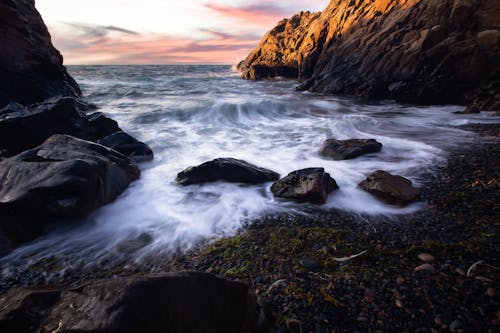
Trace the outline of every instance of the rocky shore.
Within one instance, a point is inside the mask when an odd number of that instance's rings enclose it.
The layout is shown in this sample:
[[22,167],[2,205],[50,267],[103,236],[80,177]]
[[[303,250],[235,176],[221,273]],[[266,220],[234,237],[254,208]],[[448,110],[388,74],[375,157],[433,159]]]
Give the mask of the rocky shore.
[[320,13],[302,12],[280,22],[263,37],[259,45],[238,66],[244,79],[262,79],[278,77],[295,78],[302,82],[299,89],[331,94],[355,95],[373,99],[388,99],[419,104],[467,104],[469,113],[481,110],[500,110],[500,20],[500,5],[497,1],[485,0],[407,0],[403,1],[389,0],[362,1],[354,0],[332,0],[326,9]]
[[[495,332],[500,324],[498,285],[499,272],[498,227],[499,151],[499,126],[475,126],[468,128],[480,134],[476,144],[451,153],[447,165],[435,174],[429,174],[422,190],[414,188],[407,179],[376,170],[359,186],[381,199],[403,205],[421,197],[429,206],[419,213],[392,217],[355,215],[335,210],[326,212],[311,204],[306,214],[282,214],[253,221],[235,237],[208,241],[190,252],[134,261],[132,253],[153,241],[147,233],[117,246],[117,260],[87,267],[67,267],[55,257],[36,262],[18,274],[0,275],[0,331],[5,332],[228,332],[470,332]],[[261,45],[239,66],[246,78],[256,79],[280,76],[303,79],[303,89],[424,103],[461,103],[469,105],[469,111],[499,110],[498,6],[496,2],[476,0],[409,1],[333,1],[323,13],[302,13],[282,22],[265,37]],[[116,199],[140,174],[140,163],[154,158],[151,148],[122,131],[116,122],[78,98],[81,90],[62,65],[62,55],[52,46],[48,32],[32,0],[5,1],[0,4],[0,30],[5,38],[0,67],[0,254],[40,235],[47,222],[68,223]],[[181,171],[176,178],[180,187],[219,180],[251,184],[274,181],[271,191],[279,199],[322,204],[339,186],[322,167],[296,170],[281,178],[279,174],[238,159],[220,158]],[[374,140],[328,140],[317,153],[331,159],[349,159],[379,152],[383,146]]]
[[434,175],[429,175],[423,195],[429,207],[422,212],[394,217],[354,215],[339,211],[323,211],[311,210],[308,215],[286,215],[270,216],[250,223],[246,229],[234,237],[207,243],[186,254],[180,253],[172,257],[154,258],[138,263],[125,258],[108,266],[85,271],[71,270],[62,275],[54,275],[51,280],[45,280],[41,274],[60,271],[57,260],[34,263],[31,268],[16,280],[4,279],[1,288],[8,290],[20,285],[52,284],[77,286],[83,283],[93,284],[107,278],[120,279],[130,276],[189,270],[215,274],[228,279],[243,281],[255,291],[264,318],[274,326],[273,332],[363,332],[371,331],[430,332],[495,332],[500,324],[498,309],[500,302],[497,282],[500,277],[497,227],[499,181],[498,162],[500,129],[498,125],[474,125],[466,127],[482,135],[475,145],[452,152],[446,164]]

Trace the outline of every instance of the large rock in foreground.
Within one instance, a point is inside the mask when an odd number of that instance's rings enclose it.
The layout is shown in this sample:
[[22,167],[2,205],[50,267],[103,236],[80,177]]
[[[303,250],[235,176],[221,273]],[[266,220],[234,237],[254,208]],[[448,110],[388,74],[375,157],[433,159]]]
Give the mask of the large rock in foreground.
[[367,154],[379,152],[382,148],[382,144],[373,139],[353,139],[345,140],[327,139],[323,144],[320,150],[320,155],[331,158],[335,160],[341,160],[352,159],[362,155]]
[[421,104],[466,104],[482,110],[500,110],[500,2],[491,0],[380,0],[368,1],[332,0],[326,9],[319,15],[303,12],[283,22],[264,36],[260,44],[238,67],[244,78],[261,79],[272,77],[285,66],[289,74],[295,72],[300,80],[304,82],[301,89],[324,93],[354,95],[377,99],[390,99]]
[[32,290],[28,289],[14,289],[0,297],[0,331],[21,333],[36,332],[49,332],[68,333],[72,332],[87,333],[167,332],[172,333],[238,333],[259,331],[255,296],[249,292],[248,286],[242,283],[229,281],[204,273],[171,273],[154,276],[123,278],[97,282],[74,289],[57,288]]
[[280,175],[273,171],[253,165],[245,161],[231,158],[219,158],[214,160],[206,162],[198,166],[188,168],[181,172],[177,176],[177,182],[182,185],[188,185],[219,181],[224,181],[236,183],[242,183],[255,184],[273,181],[279,179]]
[[372,194],[378,198],[390,204],[393,204],[405,206],[413,202],[419,197],[421,193],[420,189],[413,187],[411,181],[401,176],[391,174],[381,170],[378,170],[369,176],[359,184],[360,188]]
[[294,200],[300,202],[307,202],[317,204],[322,204],[326,203],[329,194],[338,188],[338,186],[333,178],[322,168],[308,168],[306,169],[298,170],[291,173],[282,179],[278,180],[272,185],[271,190],[274,196]]
[[139,178],[140,173],[137,167],[131,163],[127,157],[107,147],[65,135],[54,135],[38,147],[24,152],[13,157],[0,161],[0,213],[21,215],[69,217],[88,213],[101,206],[114,200],[118,195],[124,191],[131,182]]
[[26,105],[32,104],[58,95],[75,96],[80,95],[80,90],[77,84],[68,74],[64,66],[62,56],[52,45],[49,33],[40,15],[35,8],[34,0],[5,0],[0,2],[0,33],[2,45],[0,55],[0,108],[13,101]]

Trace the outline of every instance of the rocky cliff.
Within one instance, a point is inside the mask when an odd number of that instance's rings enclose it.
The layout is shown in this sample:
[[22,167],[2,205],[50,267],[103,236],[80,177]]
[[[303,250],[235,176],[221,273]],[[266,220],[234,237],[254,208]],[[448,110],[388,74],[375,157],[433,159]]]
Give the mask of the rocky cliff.
[[[496,0],[333,0],[321,14],[302,12],[291,18],[280,22],[278,26],[265,35],[258,47],[238,66],[244,79],[262,79],[278,76],[294,77],[302,80],[301,89],[325,93],[363,96],[368,98],[387,99],[424,104],[447,104],[451,103],[466,104],[475,109],[500,110],[500,2]],[[282,68],[287,68],[286,73],[291,75],[284,75]]]
[[52,44],[50,35],[40,15],[35,8],[34,0],[1,0],[0,5],[0,32],[2,47],[0,54],[0,108],[13,101],[26,105],[38,102],[57,95],[77,96],[81,93],[78,85],[68,74],[62,64],[64,59]]

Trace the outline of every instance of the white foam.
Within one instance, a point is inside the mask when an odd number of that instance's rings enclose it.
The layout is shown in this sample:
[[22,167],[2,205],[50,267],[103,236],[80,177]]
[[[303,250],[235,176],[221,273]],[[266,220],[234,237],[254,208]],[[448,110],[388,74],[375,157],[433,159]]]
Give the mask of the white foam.
[[[300,211],[304,206],[273,199],[269,190],[270,184],[248,186],[220,183],[183,187],[175,183],[176,174],[186,167],[219,157],[235,157],[277,171],[283,176],[294,170],[309,167],[323,167],[335,178],[341,189],[332,195],[322,209],[340,209],[354,213],[395,215],[414,212],[422,208],[422,204],[415,204],[403,209],[385,204],[357,188],[357,184],[373,171],[381,169],[408,177],[420,186],[422,176],[444,161],[447,149],[468,140],[463,131],[446,127],[447,124],[460,124],[470,119],[451,114],[457,107],[437,107],[419,108],[405,107],[395,104],[365,105],[329,96],[320,96],[308,93],[291,93],[292,84],[285,82],[251,82],[239,80],[231,72],[223,81],[220,73],[207,75],[203,83],[198,74],[196,79],[186,79],[176,92],[173,80],[158,81],[158,91],[170,89],[168,96],[150,94],[145,100],[113,95],[113,90],[103,91],[103,86],[114,86],[108,77],[99,82],[85,81],[86,94],[93,96],[104,112],[117,119],[122,127],[153,147],[156,161],[142,165],[142,178],[131,186],[118,200],[91,215],[84,226],[68,231],[56,232],[17,250],[0,262],[9,269],[11,265],[27,265],[40,259],[55,256],[68,263],[92,264],[117,255],[116,244],[145,232],[153,236],[153,242],[135,254],[137,260],[149,255],[189,248],[201,240],[234,234],[247,222],[266,214],[290,211]],[[332,161],[319,156],[318,149],[327,137],[344,138],[375,138],[384,145],[382,152],[346,161]],[[131,83],[133,90],[141,90],[141,85]],[[186,93],[185,89],[198,92],[194,94]]]

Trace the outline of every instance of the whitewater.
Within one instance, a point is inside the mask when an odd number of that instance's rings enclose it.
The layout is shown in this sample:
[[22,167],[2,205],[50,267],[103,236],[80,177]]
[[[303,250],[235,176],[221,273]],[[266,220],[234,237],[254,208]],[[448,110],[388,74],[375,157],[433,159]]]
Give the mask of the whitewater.
[[[271,183],[256,185],[229,184],[221,182],[183,187],[175,183],[176,174],[187,167],[220,157],[233,157],[273,170],[284,176],[295,170],[310,167],[324,167],[338,183],[340,190],[331,195],[327,203],[316,208],[325,211],[334,209],[358,215],[390,215],[397,224],[398,216],[426,209],[425,200],[403,208],[387,205],[357,188],[357,184],[374,171],[380,169],[409,178],[417,186],[422,186],[426,177],[446,161],[447,152],[454,148],[472,142],[475,136],[456,127],[461,124],[494,122],[488,115],[457,115],[452,112],[463,110],[461,106],[433,106],[419,107],[387,101],[369,103],[359,99],[323,95],[295,91],[296,82],[283,80],[257,82],[241,80],[231,66],[70,66],[69,71],[81,86],[85,100],[98,106],[100,111],[115,119],[124,130],[152,147],[155,154],[155,160],[141,165],[142,178],[134,183],[114,202],[68,226],[55,223],[44,236],[16,250],[0,260],[3,276],[18,274],[26,268],[48,258],[56,258],[60,263],[79,267],[92,266],[121,255],[117,249],[124,242],[147,234],[148,243],[141,248],[128,254],[133,260],[187,250],[203,241],[235,234],[246,224],[266,215],[283,213],[310,214],[310,206],[274,199],[270,191]],[[345,161],[334,161],[321,157],[317,152],[326,138],[348,139],[353,138],[372,138],[384,144],[381,152]]]

